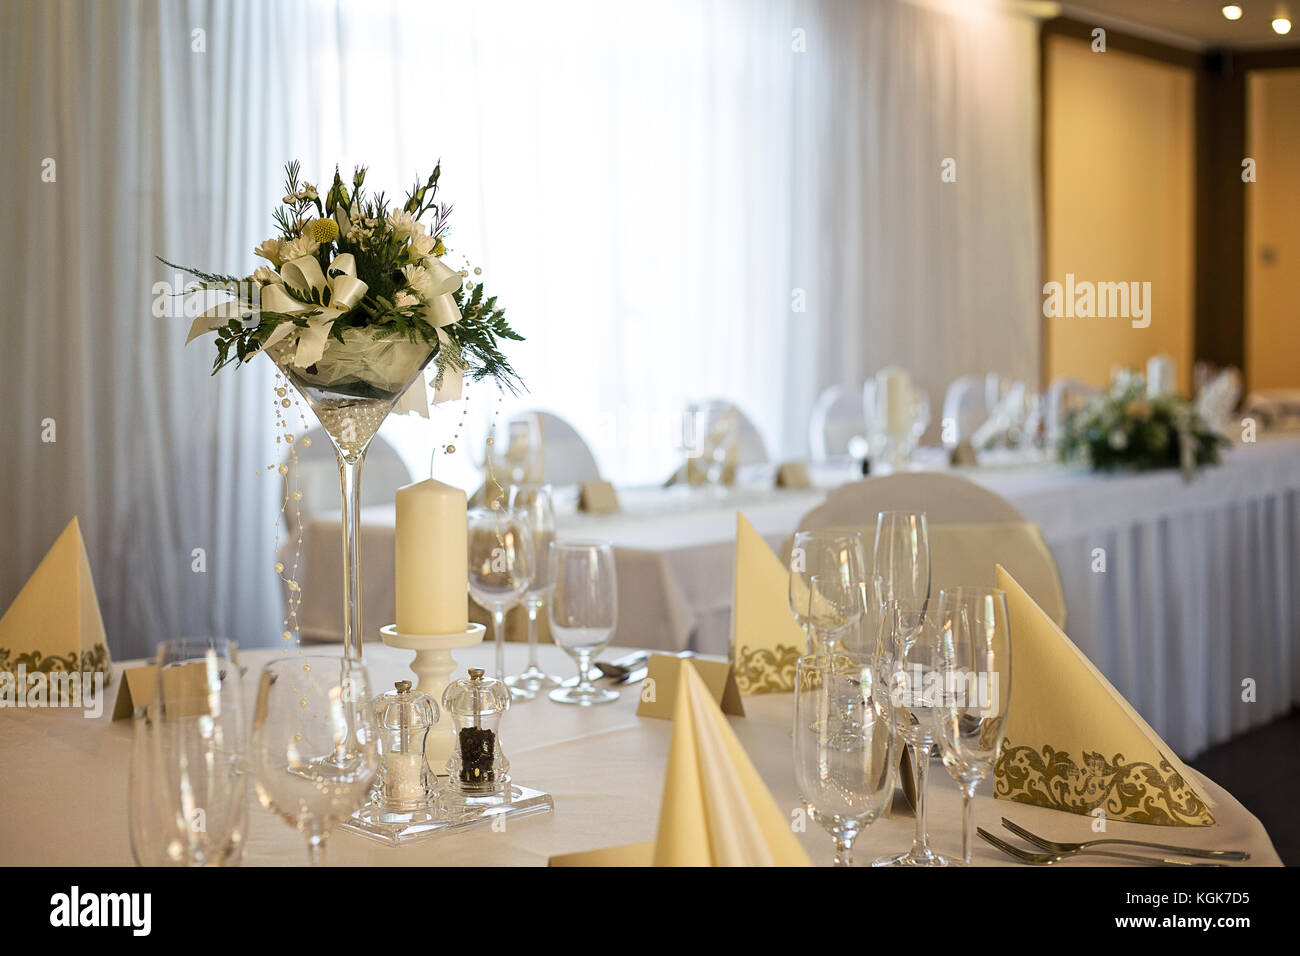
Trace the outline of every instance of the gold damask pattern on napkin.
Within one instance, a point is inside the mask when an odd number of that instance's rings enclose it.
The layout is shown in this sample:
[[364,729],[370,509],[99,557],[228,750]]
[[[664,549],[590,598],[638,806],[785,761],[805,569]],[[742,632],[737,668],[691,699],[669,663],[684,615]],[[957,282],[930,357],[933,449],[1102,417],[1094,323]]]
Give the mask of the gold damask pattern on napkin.
[[802,654],[802,649],[778,643],[774,648],[742,646],[736,649],[733,659],[736,680],[741,694],[793,692],[794,688],[797,662]]
[[1127,762],[1122,754],[1115,754],[1109,761],[1097,752],[1084,752],[1082,761],[1050,746],[1043,746],[1041,753],[1029,746],[1018,746],[1005,740],[994,771],[996,797],[1088,816],[1100,807],[1108,819],[1167,826],[1212,826],[1216,822],[1203,800],[1189,787],[1185,779],[1164,759],[1157,766],[1143,762]]

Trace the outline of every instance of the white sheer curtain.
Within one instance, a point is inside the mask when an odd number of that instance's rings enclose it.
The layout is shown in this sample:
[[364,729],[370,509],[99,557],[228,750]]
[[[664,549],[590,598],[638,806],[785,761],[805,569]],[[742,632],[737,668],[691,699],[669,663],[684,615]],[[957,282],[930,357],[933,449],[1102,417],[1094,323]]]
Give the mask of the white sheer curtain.
[[[172,277],[153,255],[233,272],[252,269],[251,247],[268,235],[283,162],[297,157],[319,185],[337,164],[369,163],[369,184],[395,195],[441,157],[445,197],[456,204],[452,249],[471,258],[528,341],[510,351],[531,392],[504,407],[543,406],[568,418],[589,438],[608,477],[623,481],[661,480],[674,465],[673,430],[684,400],[719,395],[735,399],[757,422],[777,454],[802,453],[808,412],[820,386],[856,382],[887,361],[904,363],[935,390],[960,373],[990,369],[1032,377],[1037,364],[1036,43],[1033,25],[977,1],[948,4],[836,0],[488,0],[484,2],[108,0],[5,3],[0,111],[8,222],[0,231],[5,339],[0,349],[0,387],[13,436],[0,475],[8,492],[9,545],[0,561],[0,602],[8,602],[70,516],[80,514],[115,655],[139,655],[168,634],[218,632],[258,645],[278,639],[281,595],[271,569],[278,480],[264,468],[280,456],[271,431],[269,363],[207,375],[211,354],[202,344],[183,348],[186,321],[151,317],[151,284]],[[423,437],[447,440],[455,413],[442,413]],[[496,400],[487,389],[470,390],[469,406],[483,416]],[[957,159],[957,184],[939,182],[944,157]],[[56,418],[57,442],[40,442],[40,421]],[[57,161],[55,183],[40,181],[44,158]],[[205,549],[206,573],[193,572],[193,548]]]

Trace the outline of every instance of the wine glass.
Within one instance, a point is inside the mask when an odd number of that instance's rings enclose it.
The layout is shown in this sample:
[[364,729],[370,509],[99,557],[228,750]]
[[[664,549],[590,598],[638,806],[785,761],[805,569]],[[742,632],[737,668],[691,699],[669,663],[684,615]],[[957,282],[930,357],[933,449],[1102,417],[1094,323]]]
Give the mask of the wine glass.
[[[470,594],[477,603],[492,615],[496,654],[495,678],[505,680],[504,632],[506,611],[520,601],[528,590],[534,571],[534,553],[528,520],[524,514],[508,509],[476,508],[469,511],[467,517],[468,576]],[[523,685],[511,686],[512,700],[532,700],[536,694]]]
[[897,511],[881,511],[877,516],[873,553],[874,573],[880,580],[881,598],[887,601],[901,601],[906,605],[925,608],[929,602],[931,582],[931,563],[926,514]]
[[963,797],[963,861],[969,866],[974,832],[972,807],[975,790],[980,781],[992,773],[1003,738],[1011,685],[1011,653],[1008,612],[1005,591],[989,588],[959,587],[940,591],[937,618],[938,661],[942,677],[941,694],[933,710],[937,739],[944,765],[959,786]]
[[159,646],[155,696],[136,718],[129,778],[129,828],[134,859],[141,866],[226,866],[240,863],[246,829],[245,720],[240,679],[233,642],[222,638],[182,638],[165,641]]
[[380,763],[369,682],[364,659],[301,654],[266,663],[261,673],[253,719],[251,753],[257,796],[263,807],[276,813],[306,836],[311,865],[322,865],[328,833],[364,804]]
[[[855,531],[830,529],[796,532],[791,552],[788,597],[792,612],[807,633],[809,653],[821,649],[834,653],[838,641],[861,620],[862,612],[862,585],[866,578],[864,551],[860,534]],[[818,587],[811,586],[813,577],[818,578]]]
[[619,693],[611,689],[596,687],[589,678],[591,657],[609,644],[617,623],[617,579],[612,545],[600,542],[552,542],[549,551],[550,573],[553,591],[548,610],[553,639],[577,661],[579,670],[577,685],[553,689],[549,695],[551,700],[583,706],[611,702],[619,698]]
[[525,517],[531,537],[533,575],[523,601],[529,620],[528,634],[529,654],[528,666],[521,674],[505,678],[509,686],[520,686],[529,691],[548,690],[562,685],[561,680],[548,674],[540,668],[538,661],[537,622],[539,611],[545,604],[552,586],[549,574],[549,545],[555,538],[555,518],[550,485],[525,484],[512,486],[509,495],[509,508]]
[[[835,866],[851,866],[852,845],[860,832],[876,820],[888,804],[893,793],[896,758],[890,699],[886,688],[881,686],[870,662],[847,655],[808,655],[799,660],[796,672],[793,741],[796,782],[800,799],[812,817],[830,833],[835,843]],[[847,701],[851,707],[857,731],[847,743],[840,716]]]
[[895,732],[906,746],[915,775],[916,794],[914,842],[908,852],[875,861],[877,865],[944,866],[949,861],[933,851],[928,842],[926,807],[930,753],[936,738],[933,710],[936,702],[937,681],[942,671],[935,612],[923,605],[891,600],[888,612],[892,617],[893,652],[888,659],[882,658],[881,663],[887,671]]

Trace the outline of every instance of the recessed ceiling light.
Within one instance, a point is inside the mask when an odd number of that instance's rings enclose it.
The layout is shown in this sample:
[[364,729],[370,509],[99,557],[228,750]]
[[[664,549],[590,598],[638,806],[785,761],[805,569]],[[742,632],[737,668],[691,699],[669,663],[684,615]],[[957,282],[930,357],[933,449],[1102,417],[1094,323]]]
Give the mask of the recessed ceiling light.
[[1272,22],[1272,27],[1275,33],[1280,35],[1284,35],[1290,32],[1292,25],[1290,19],[1284,16],[1278,16]]
[[1227,4],[1222,9],[1222,13],[1225,18],[1231,21],[1239,20],[1243,14],[1241,6],[1234,4]]

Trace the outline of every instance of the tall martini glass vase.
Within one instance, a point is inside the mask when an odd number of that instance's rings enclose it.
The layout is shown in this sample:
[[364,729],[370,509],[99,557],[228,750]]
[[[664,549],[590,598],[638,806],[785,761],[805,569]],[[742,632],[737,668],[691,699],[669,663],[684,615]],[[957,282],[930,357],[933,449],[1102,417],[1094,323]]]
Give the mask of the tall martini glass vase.
[[428,364],[433,353],[428,345],[403,338],[377,335],[363,328],[344,331],[342,342],[330,336],[318,361],[304,367],[296,364],[297,343],[291,339],[267,349],[272,360],[307,402],[332,442],[338,460],[342,501],[343,591],[344,617],[344,657],[361,658],[363,636],[359,530],[361,470],[369,444],[397,402]]

